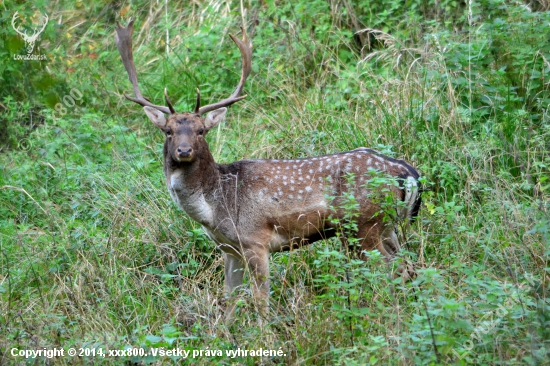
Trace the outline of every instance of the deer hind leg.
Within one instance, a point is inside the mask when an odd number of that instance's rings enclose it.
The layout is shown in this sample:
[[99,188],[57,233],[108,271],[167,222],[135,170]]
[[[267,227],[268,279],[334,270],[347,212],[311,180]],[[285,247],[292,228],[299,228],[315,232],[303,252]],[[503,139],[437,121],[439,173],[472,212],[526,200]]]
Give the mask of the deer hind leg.
[[[382,232],[380,240],[382,245],[391,256],[390,261],[393,260],[398,251],[401,249],[396,233],[397,227],[387,226]],[[401,276],[403,282],[408,281],[416,276],[414,268],[411,264],[404,260],[393,273],[393,277]]]
[[[358,238],[362,238],[361,247],[361,251],[368,251],[376,249],[383,255],[388,266],[391,266],[396,254],[401,249],[394,226],[384,226],[384,224],[379,222],[365,224],[359,227]],[[403,281],[407,281],[414,276],[414,269],[411,265],[405,264],[401,264],[394,273],[392,277],[402,276]],[[364,253],[360,255],[364,258]]]
[[395,255],[401,248],[397,236],[396,232],[394,228],[390,226],[386,226],[381,234],[380,239],[381,244],[389,255],[392,260]]

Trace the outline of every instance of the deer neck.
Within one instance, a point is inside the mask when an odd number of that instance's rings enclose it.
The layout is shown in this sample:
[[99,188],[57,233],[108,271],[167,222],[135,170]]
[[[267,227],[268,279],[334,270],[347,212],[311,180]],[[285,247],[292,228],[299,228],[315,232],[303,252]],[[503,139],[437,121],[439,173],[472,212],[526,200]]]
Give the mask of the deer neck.
[[167,153],[165,146],[164,156],[165,160],[164,169],[167,187],[172,198],[176,205],[180,208],[194,220],[208,227],[213,225],[213,211],[210,198],[215,187],[215,183],[219,177],[219,172],[218,167],[211,153],[207,148],[197,155],[196,160],[190,163],[179,163],[174,161]]

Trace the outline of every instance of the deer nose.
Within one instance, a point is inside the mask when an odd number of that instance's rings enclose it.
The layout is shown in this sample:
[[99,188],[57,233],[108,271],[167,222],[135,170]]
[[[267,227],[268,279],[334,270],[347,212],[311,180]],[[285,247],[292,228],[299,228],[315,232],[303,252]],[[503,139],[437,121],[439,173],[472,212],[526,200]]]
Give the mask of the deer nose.
[[190,156],[192,152],[192,148],[189,146],[179,146],[177,149],[177,153],[179,157],[186,157]]

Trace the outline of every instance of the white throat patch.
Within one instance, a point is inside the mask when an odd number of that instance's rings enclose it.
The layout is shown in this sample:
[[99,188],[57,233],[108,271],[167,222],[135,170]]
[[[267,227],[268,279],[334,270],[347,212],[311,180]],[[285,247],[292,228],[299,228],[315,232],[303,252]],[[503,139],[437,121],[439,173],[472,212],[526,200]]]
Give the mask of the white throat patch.
[[169,193],[176,205],[193,219],[203,225],[210,226],[213,222],[213,210],[206,200],[201,189],[195,190],[191,187],[186,186],[184,180],[184,174],[181,169],[177,169],[170,175],[168,187]]

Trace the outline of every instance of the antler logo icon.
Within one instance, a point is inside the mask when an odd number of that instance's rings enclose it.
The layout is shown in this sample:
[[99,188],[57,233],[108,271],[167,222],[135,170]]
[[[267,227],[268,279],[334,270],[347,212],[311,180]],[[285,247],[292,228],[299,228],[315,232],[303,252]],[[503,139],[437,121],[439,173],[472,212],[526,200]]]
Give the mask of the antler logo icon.
[[[12,19],[12,26],[16,32],[20,34],[23,38],[25,42],[27,53],[30,54],[33,52],[36,41],[45,28],[48,22],[48,15],[46,14],[42,17],[41,21],[36,27],[33,34],[29,36],[26,32],[16,25],[16,20],[20,17],[18,12],[16,11]],[[38,30],[39,26],[42,29]]]

